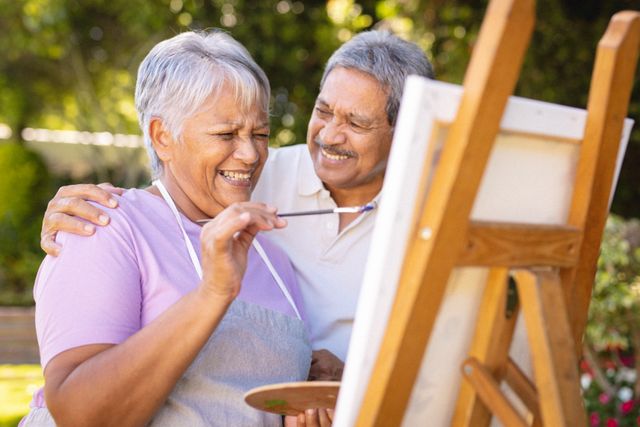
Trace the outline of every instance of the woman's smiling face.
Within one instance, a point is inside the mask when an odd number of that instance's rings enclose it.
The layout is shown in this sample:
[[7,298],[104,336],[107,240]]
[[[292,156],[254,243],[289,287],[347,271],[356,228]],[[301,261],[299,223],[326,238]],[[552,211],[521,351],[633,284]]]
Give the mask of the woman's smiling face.
[[183,122],[179,142],[169,136],[167,144],[155,144],[158,155],[164,163],[163,181],[168,187],[177,204],[188,217],[213,217],[233,203],[248,201],[262,169],[268,153],[269,126],[268,115],[258,100],[244,110],[237,100],[233,86],[225,82],[217,93],[207,98],[199,110]]

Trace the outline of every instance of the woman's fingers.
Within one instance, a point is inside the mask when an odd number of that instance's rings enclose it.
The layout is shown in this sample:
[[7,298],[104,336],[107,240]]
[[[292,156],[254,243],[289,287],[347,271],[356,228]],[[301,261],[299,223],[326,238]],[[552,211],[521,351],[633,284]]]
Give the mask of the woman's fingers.
[[275,228],[281,228],[287,224],[275,215],[275,209],[267,209],[261,204],[243,203],[230,206],[222,212],[212,221],[203,228],[203,235],[213,240],[221,249],[232,239],[240,241],[244,243],[251,240],[259,231],[266,231]]
[[230,296],[235,297],[239,291],[239,287],[246,268],[248,252],[253,240],[258,232],[282,226],[280,219],[275,215],[275,209],[266,207],[265,205],[252,203],[238,203],[228,207],[221,212],[211,221],[204,226],[201,232],[201,240],[203,275],[203,284],[217,295]]

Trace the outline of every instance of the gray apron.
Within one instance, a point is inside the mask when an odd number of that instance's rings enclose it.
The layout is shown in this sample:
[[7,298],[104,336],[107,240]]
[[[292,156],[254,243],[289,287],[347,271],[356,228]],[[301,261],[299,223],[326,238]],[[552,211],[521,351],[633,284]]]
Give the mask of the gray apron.
[[[250,408],[243,400],[244,393],[254,387],[275,383],[306,380],[311,360],[311,348],[304,324],[289,292],[258,241],[254,239],[253,246],[271,273],[275,281],[298,317],[294,318],[272,310],[236,299],[232,304],[216,329],[193,363],[178,382],[164,405],[152,420],[151,426],[281,426],[282,417]],[[172,210],[181,229],[193,264],[198,274],[202,278],[200,262],[182,224],[177,208],[161,182],[155,181],[157,187]]]
[[[298,316],[294,318],[258,305],[235,299],[216,329],[191,365],[176,384],[165,403],[150,422],[151,426],[282,426],[282,417],[253,409],[243,401],[243,394],[254,387],[275,383],[306,380],[311,360],[311,348],[305,326],[289,292],[258,241],[254,239],[253,246],[266,265],[276,282]],[[154,181],[176,218],[196,272],[202,278],[202,269],[192,244],[185,231],[175,204],[160,181]],[[54,426],[53,421],[46,408],[33,408],[20,426]]]

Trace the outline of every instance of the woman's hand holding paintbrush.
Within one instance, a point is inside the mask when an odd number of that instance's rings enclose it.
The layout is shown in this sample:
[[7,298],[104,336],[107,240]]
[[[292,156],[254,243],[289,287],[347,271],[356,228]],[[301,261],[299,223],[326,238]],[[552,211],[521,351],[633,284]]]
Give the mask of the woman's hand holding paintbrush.
[[[338,207],[331,209],[316,210],[306,211],[292,212],[282,213],[276,214],[280,217],[309,216],[307,215],[320,215],[338,213],[359,213],[368,211],[372,210],[376,208],[376,203],[370,203],[365,205],[360,206],[348,207]],[[212,220],[210,219],[202,219],[195,222],[200,223],[205,223]]]

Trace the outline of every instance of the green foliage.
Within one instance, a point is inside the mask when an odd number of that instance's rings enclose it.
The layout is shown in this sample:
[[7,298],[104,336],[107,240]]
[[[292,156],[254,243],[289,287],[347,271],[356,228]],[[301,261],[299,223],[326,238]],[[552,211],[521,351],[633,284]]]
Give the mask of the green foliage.
[[640,220],[625,221],[613,215],[608,218],[603,238],[591,303],[584,347],[585,360],[582,365],[584,397],[592,426],[633,426],[640,415],[640,359],[637,354],[640,349],[640,251]]
[[38,266],[43,256],[39,246],[39,238],[41,219],[50,193],[49,178],[45,165],[37,155],[18,144],[12,143],[0,144],[0,170],[4,171],[0,184],[0,303],[15,303],[22,304],[32,302],[30,292]]
[[[597,43],[603,35],[610,19],[616,12],[624,10],[638,10],[638,0],[538,0],[534,32],[523,66],[516,92],[520,96],[582,108],[586,108]],[[437,0],[425,2],[414,0],[387,0],[377,2],[386,11],[385,21],[380,23],[411,39],[423,47],[432,60],[438,79],[458,84],[462,82],[469,58],[478,34],[488,0]],[[635,83],[630,103],[628,116],[635,120],[636,124],[629,143],[612,206],[612,211],[625,217],[640,217],[640,168],[635,167],[640,160],[640,69],[636,69]],[[399,25],[406,19],[411,20],[411,25]]]
[[[326,1],[270,0],[163,0],[152,2],[145,0],[0,0],[0,121],[9,124],[17,137],[23,127],[39,127],[132,133],[138,132],[133,96],[137,66],[149,49],[159,41],[187,29],[224,28],[245,45],[270,77],[272,85],[272,144],[277,146],[304,143],[307,122],[313,105],[324,63],[338,46],[359,31],[374,28],[389,29],[421,46],[433,62],[438,79],[461,84],[489,0],[437,0],[426,2],[415,0],[332,0]],[[516,93],[523,96],[585,108],[596,45],[613,13],[625,9],[637,9],[637,0],[538,0],[535,30]],[[632,133],[612,210],[626,217],[640,217],[640,168],[634,167],[640,160],[640,129]],[[636,84],[631,100],[629,116],[640,122],[640,84]],[[16,269],[27,272],[38,257],[28,262],[26,256]],[[104,169],[95,173],[100,178],[125,174]],[[38,222],[28,218],[27,223],[34,228]]]
[[42,374],[42,368],[38,365],[0,365],[0,396],[3,396],[0,400],[0,427],[13,427],[17,426],[19,421],[29,410],[29,403],[34,392],[44,384],[44,380]]
[[[0,31],[0,122],[8,123],[17,135],[25,126],[133,133],[138,132],[133,101],[136,68],[154,43],[185,30],[222,27],[244,44],[266,71],[272,82],[272,145],[304,143],[307,122],[317,91],[323,65],[333,50],[357,32],[375,27],[391,30],[418,43],[432,60],[439,80],[461,83],[489,0],[437,0],[426,2],[415,0],[332,0],[326,1],[272,0],[164,0],[152,2],[145,0],[0,0]],[[520,95],[585,108],[596,45],[615,11],[637,8],[637,0],[538,0],[535,30],[516,93]],[[640,129],[633,133],[621,174],[619,189],[613,202],[613,211],[627,217],[640,216],[640,168],[633,167],[640,159]],[[630,107],[630,116],[640,121],[640,84],[636,84]]]
[[640,324],[640,221],[636,220],[624,221],[614,215],[608,219],[602,244],[589,316],[589,324],[586,331],[588,342],[598,351],[613,348],[626,350],[633,347],[632,343],[633,335]]

